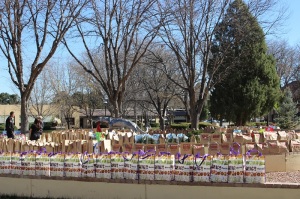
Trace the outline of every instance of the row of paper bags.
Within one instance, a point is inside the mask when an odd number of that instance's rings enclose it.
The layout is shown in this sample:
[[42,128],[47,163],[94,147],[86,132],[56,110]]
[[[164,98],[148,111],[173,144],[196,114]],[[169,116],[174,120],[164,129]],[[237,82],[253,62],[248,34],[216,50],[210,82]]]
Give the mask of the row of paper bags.
[[222,155],[209,156],[189,155],[171,155],[167,153],[162,153],[158,155],[153,152],[145,153],[141,152],[132,154],[126,153],[122,153],[90,154],[65,154],[61,153],[57,154],[51,154],[39,152],[19,153],[14,153],[4,152],[0,154],[0,174],[6,174],[61,177],[84,177],[108,179],[152,180],[196,182],[217,182],[240,183],[265,183],[265,160],[264,156],[256,155],[230,155],[226,156]]

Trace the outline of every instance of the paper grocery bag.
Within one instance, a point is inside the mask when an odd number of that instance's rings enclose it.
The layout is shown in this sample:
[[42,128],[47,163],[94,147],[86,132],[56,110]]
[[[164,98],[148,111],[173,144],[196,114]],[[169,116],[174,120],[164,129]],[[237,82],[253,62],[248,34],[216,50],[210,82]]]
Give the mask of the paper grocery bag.
[[155,156],[155,152],[150,152],[149,154],[145,154],[145,155],[139,157],[138,168],[138,178],[141,180],[154,180],[154,172]]
[[200,143],[203,144],[209,144],[210,142],[210,138],[211,134],[207,133],[201,133],[200,136]]
[[22,166],[21,162],[22,164],[21,154],[18,152],[14,153],[11,153],[11,169],[10,174],[15,175],[22,175],[21,164]]
[[220,153],[220,147],[218,143],[210,143],[208,149],[208,154],[211,155],[215,155],[219,153]]
[[261,144],[257,144],[257,147],[258,151],[264,155],[269,155],[270,154],[269,145],[268,143],[259,143]]
[[82,154],[82,172],[81,176],[84,177],[95,178],[96,176],[95,163],[96,165],[96,154],[90,153],[92,154]]
[[218,155],[214,155],[212,160],[211,173],[211,181],[214,182],[228,182],[228,156]]
[[31,152],[27,153],[23,155],[22,155],[21,159],[22,159],[21,165],[22,175],[27,175],[34,176],[35,174],[35,168],[36,154]]
[[122,145],[120,144],[113,144],[112,147],[112,152],[117,152],[118,153],[122,152]]
[[124,159],[122,153],[118,152],[113,152],[115,153],[111,153],[111,178],[114,179],[124,179]]
[[243,183],[244,179],[244,172],[243,155],[239,154],[240,155],[229,155],[228,158],[228,183]]
[[81,177],[82,170],[81,161],[81,154],[74,154],[70,153],[72,154],[66,154],[65,157],[64,168],[64,172],[66,177]]
[[139,158],[140,156],[138,152],[134,152],[133,154],[127,154],[124,165],[124,168],[126,168],[126,171],[125,178],[131,180],[138,180],[138,168]]
[[0,174],[10,174],[11,172],[11,152],[3,152],[1,153],[0,151]]
[[265,183],[265,158],[264,156],[256,155],[246,155],[245,158],[245,171],[244,182],[247,183]]
[[175,159],[174,155],[171,155],[167,153],[162,153],[155,156],[155,164],[154,166],[155,180],[161,181],[161,180],[165,181],[169,181],[173,180],[173,172],[175,164]]
[[171,155],[175,155],[180,152],[180,148],[178,144],[168,144],[167,147],[167,153],[168,151]]
[[222,137],[222,143],[232,143],[233,141],[233,137],[232,133],[225,133],[221,135]]
[[50,156],[50,176],[53,177],[64,177],[64,167],[65,155],[61,153],[60,153]]
[[122,151],[125,152],[132,153],[133,151],[133,144],[131,143],[124,143],[122,147]]
[[180,143],[180,153],[183,154],[193,154],[192,148],[192,144],[190,143]]
[[196,182],[210,182],[210,172],[212,160],[212,156],[199,156],[197,155],[193,157],[195,157],[195,161],[193,173],[193,181]]
[[174,177],[175,181],[178,181],[191,182],[192,180],[194,165],[194,156],[190,154],[189,155],[185,154],[186,155],[177,156],[175,159]]
[[223,155],[229,155],[230,153],[231,144],[229,143],[222,143],[218,146],[221,146],[219,147],[220,149],[220,153]]
[[160,152],[167,152],[167,145],[165,144],[157,144],[156,147],[156,151],[158,155]]
[[222,140],[222,135],[219,133],[214,133],[210,135],[210,142],[212,142],[216,143],[221,144]]
[[111,161],[110,154],[105,153],[103,154],[98,154],[96,157],[96,166],[95,164],[96,170],[96,178],[109,179],[111,179]]
[[145,144],[144,146],[144,150],[147,151],[156,151],[156,144]]
[[192,145],[193,151],[193,155],[198,155],[196,154],[202,155],[202,156],[206,154],[205,150],[205,146],[202,144],[194,144]]
[[50,176],[50,156],[49,158],[48,153],[40,153],[36,155],[35,167],[36,171],[36,176]]
[[293,152],[300,152],[300,140],[291,140],[290,143],[290,151]]

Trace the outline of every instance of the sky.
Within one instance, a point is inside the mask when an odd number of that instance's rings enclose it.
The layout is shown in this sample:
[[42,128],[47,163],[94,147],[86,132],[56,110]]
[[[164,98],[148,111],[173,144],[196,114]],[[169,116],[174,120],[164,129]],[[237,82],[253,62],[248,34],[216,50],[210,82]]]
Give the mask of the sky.
[[[282,34],[278,35],[278,39],[282,40],[286,40],[291,46],[295,46],[296,44],[300,44],[300,0],[281,0],[283,4],[283,5],[287,6],[289,15],[288,19],[286,21],[282,27]],[[13,85],[6,67],[6,61],[1,55],[0,59],[2,62],[0,65],[0,93],[4,93],[5,92],[11,94],[17,94],[19,95],[18,89]],[[56,55],[61,54],[61,49],[60,51],[56,53]]]

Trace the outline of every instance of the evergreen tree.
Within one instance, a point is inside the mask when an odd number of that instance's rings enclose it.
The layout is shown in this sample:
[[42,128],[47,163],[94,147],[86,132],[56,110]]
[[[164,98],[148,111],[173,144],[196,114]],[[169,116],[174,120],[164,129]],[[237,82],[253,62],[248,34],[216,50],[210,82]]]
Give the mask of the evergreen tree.
[[217,33],[215,35],[214,46],[212,50],[212,59],[216,59],[220,56],[226,55],[223,63],[220,67],[222,72],[218,75],[224,75],[224,81],[215,85],[211,98],[211,110],[212,114],[219,115],[226,119],[234,121],[238,125],[243,125],[253,117],[265,114],[270,111],[278,100],[280,95],[279,79],[275,69],[275,62],[272,56],[268,55],[263,31],[254,16],[252,16],[246,4],[241,0],[235,0],[228,8],[225,19],[219,25]]
[[279,116],[276,119],[277,124],[281,127],[280,128],[286,129],[290,129],[295,127],[298,123],[298,122],[295,118],[297,111],[297,107],[296,103],[293,102],[292,94],[289,88],[288,88],[284,90],[284,95],[282,100],[279,106],[278,113]]

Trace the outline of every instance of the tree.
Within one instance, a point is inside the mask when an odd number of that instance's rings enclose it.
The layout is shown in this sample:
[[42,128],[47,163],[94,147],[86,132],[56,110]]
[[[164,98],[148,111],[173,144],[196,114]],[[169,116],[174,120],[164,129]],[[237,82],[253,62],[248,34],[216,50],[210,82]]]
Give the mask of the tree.
[[47,63],[56,51],[61,41],[64,37],[67,31],[71,28],[79,14],[85,6],[88,0],[58,0],[48,1],[26,0],[5,0],[0,3],[1,16],[0,19],[0,41],[1,39],[0,49],[7,61],[8,70],[12,81],[19,91],[21,99],[21,131],[24,132],[28,130],[28,101],[37,78],[40,74]]
[[268,44],[268,49],[269,53],[273,55],[276,61],[276,67],[277,73],[280,79],[281,84],[281,88],[284,88],[289,84],[294,81],[298,81],[300,80],[299,76],[300,60],[300,52],[298,48],[297,50],[297,47],[290,46],[287,42],[288,41],[270,41]]
[[159,28],[159,23],[157,23],[157,14],[155,11],[156,0],[137,1],[133,0],[117,0],[113,1],[105,0],[100,1],[91,0],[91,15],[87,16],[83,16],[86,24],[77,24],[77,32],[83,44],[86,55],[86,59],[81,59],[80,56],[75,54],[66,41],[65,45],[72,56],[84,69],[88,73],[92,76],[104,92],[101,96],[107,96],[109,103],[113,108],[112,116],[117,117],[122,115],[122,107],[124,100],[124,95],[126,88],[126,82],[132,72],[138,65],[150,45],[156,36]]
[[[191,120],[191,127],[197,129],[200,115],[205,104],[210,90],[211,90],[216,82],[217,78],[215,77],[215,82],[211,81],[215,73],[208,74],[208,66],[211,54],[211,50],[213,38],[217,25],[224,16],[224,13],[228,5],[228,0],[215,1],[211,0],[181,0],[171,1],[167,0],[162,2],[162,7],[161,11],[162,15],[167,13],[160,34],[161,38],[165,44],[173,53],[176,57],[177,63],[176,67],[177,75],[176,79],[169,77],[172,81],[186,93],[186,101],[188,101],[188,109]],[[216,72],[223,58],[221,56],[219,60],[215,59],[214,65],[210,62],[211,66],[213,65]],[[223,78],[221,75],[220,80]]]
[[0,104],[19,104],[20,102],[20,98],[19,96],[15,94],[1,93],[0,94]]
[[72,118],[74,113],[78,111],[78,108],[75,106],[76,104],[73,97],[74,93],[79,92],[79,85],[81,84],[81,80],[78,76],[74,66],[74,62],[70,62],[65,66],[60,63],[54,63],[49,67],[47,69],[48,75],[50,80],[49,85],[53,90],[54,97],[52,101],[53,105],[58,107],[60,111],[59,117],[63,123],[67,124],[67,127],[70,128],[70,118]]
[[45,70],[41,73],[37,79],[35,84],[34,85],[28,104],[30,108],[28,110],[28,114],[33,117],[37,115],[43,116],[43,117],[47,116],[51,116],[53,112],[54,111],[52,110],[57,108],[52,102],[54,95],[53,90],[49,83],[51,81],[48,75],[49,74],[47,68],[44,68],[47,70]]
[[276,118],[276,123],[281,127],[279,128],[287,129],[291,129],[293,128],[299,123],[295,118],[297,111],[297,107],[296,103],[293,102],[292,94],[290,90],[288,88],[284,90],[284,95],[280,104],[279,105],[278,114],[278,118]]
[[278,100],[280,95],[279,79],[275,67],[275,62],[272,56],[267,54],[267,47],[265,41],[264,34],[255,17],[253,17],[245,3],[241,0],[235,0],[229,7],[227,11],[226,16],[220,24],[215,36],[212,59],[217,59],[221,55],[225,55],[224,60],[220,68],[222,69],[219,74],[228,69],[228,65],[233,67],[224,80],[216,85],[212,92],[211,103],[214,113],[226,116],[226,119],[230,119],[236,122],[236,125],[243,125],[253,117],[262,115],[270,111]]
[[[165,130],[165,117],[170,101],[178,94],[179,88],[166,76],[174,77],[174,70],[173,65],[176,65],[176,60],[173,55],[164,49],[152,48],[148,55],[144,58],[144,62],[143,66],[139,67],[138,74],[136,78],[140,84],[139,100],[138,101],[141,107],[146,110],[151,112],[155,112],[159,117],[160,129]],[[164,73],[163,68],[167,69],[168,74]]]

